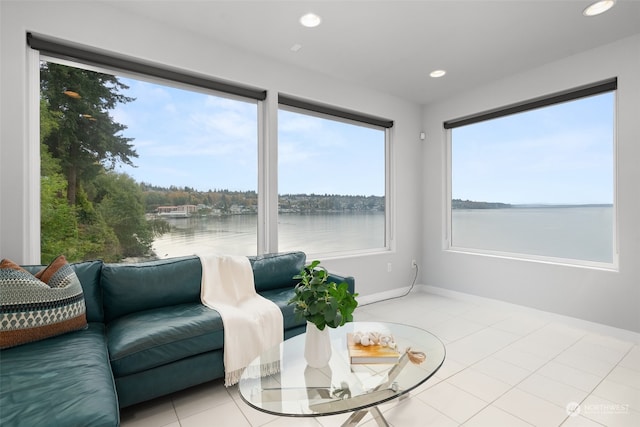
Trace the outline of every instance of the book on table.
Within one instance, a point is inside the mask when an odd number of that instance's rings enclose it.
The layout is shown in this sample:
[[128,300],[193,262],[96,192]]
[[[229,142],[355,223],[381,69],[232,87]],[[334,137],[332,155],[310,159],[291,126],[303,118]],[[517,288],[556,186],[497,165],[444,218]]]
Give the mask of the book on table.
[[353,333],[347,333],[347,343],[349,356],[351,364],[393,364],[398,362],[400,354],[396,349],[378,344],[366,346],[355,342]]

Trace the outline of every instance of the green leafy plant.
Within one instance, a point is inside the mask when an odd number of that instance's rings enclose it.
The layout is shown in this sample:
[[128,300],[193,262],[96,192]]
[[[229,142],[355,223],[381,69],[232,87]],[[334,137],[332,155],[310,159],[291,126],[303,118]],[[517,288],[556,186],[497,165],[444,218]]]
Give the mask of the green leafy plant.
[[303,268],[293,279],[301,280],[294,289],[295,295],[287,302],[294,305],[294,312],[299,319],[303,318],[314,324],[322,331],[327,326],[335,328],[353,320],[353,313],[358,304],[355,298],[359,294],[350,292],[346,281],[339,284],[329,280],[329,275],[326,269],[320,265],[320,261],[315,260]]

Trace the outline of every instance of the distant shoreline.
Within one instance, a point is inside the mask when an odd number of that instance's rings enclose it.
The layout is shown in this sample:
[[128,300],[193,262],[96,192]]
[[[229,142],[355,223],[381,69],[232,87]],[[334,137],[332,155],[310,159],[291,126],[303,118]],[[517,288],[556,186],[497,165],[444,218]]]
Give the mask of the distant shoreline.
[[613,204],[513,204],[497,202],[471,201],[471,200],[452,199],[451,205],[452,209],[504,209],[543,208],[574,208],[597,207],[613,207]]
[[596,207],[613,207],[613,204],[519,204],[517,205],[512,205],[512,208],[575,208]]

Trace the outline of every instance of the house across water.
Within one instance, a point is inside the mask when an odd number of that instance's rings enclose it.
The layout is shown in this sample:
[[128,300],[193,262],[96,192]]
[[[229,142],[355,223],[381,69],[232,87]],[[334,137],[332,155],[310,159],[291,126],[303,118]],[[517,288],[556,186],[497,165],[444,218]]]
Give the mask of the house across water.
[[177,206],[160,206],[156,209],[159,216],[171,217],[176,218],[183,218],[190,217],[192,213],[197,211],[197,205],[179,205]]

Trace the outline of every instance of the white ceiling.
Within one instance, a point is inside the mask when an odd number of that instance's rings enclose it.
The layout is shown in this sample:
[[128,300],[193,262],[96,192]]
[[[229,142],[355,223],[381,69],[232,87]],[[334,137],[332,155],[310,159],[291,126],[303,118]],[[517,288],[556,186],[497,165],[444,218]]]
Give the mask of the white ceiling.
[[[449,95],[589,49],[640,33],[640,0],[618,0],[615,7],[603,15],[587,18],[581,12],[592,0],[423,0],[277,1],[213,0],[135,1],[114,1],[117,7],[129,13],[138,14],[163,22],[167,27],[177,27],[243,50],[393,94],[422,104],[426,104]],[[316,28],[306,28],[299,25],[298,18],[309,11],[322,16],[322,24]],[[442,68],[447,70],[447,75],[439,79],[429,78],[429,71]],[[303,46],[296,53],[290,49],[295,43]]]

